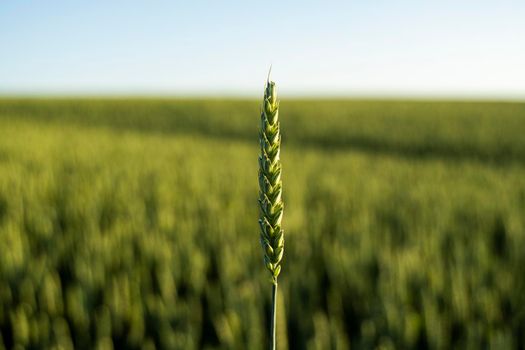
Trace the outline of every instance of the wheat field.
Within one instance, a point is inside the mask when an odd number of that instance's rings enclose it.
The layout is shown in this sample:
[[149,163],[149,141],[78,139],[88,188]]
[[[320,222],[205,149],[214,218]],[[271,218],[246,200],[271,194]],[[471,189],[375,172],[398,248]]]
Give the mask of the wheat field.
[[[35,349],[267,349],[271,306],[270,277],[264,267],[258,227],[258,134],[260,102],[253,100],[189,99],[6,99],[0,99],[0,348]],[[280,107],[285,216],[286,250],[279,279],[278,345],[280,349],[514,349],[525,348],[525,248],[525,103],[368,100],[282,100]]]

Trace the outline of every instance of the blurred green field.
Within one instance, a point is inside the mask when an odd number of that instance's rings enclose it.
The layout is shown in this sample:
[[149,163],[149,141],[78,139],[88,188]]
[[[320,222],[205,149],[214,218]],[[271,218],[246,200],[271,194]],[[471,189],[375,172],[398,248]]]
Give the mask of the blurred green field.
[[[271,288],[259,245],[257,193],[259,102],[246,100],[109,99],[0,99],[0,348],[155,349],[267,349]],[[524,349],[525,341],[525,103],[343,100],[281,101],[282,151],[286,246],[280,285],[278,344],[281,349]]]

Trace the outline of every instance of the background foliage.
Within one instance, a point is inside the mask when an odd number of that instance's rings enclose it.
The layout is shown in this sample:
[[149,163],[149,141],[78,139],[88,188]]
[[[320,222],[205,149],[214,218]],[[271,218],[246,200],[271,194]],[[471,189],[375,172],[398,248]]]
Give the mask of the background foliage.
[[[97,99],[0,99],[0,348],[90,348],[266,349],[271,284],[263,265],[257,225],[257,171],[259,102],[246,100]],[[506,349],[525,348],[525,248],[525,103],[300,100],[281,102],[286,249],[280,281],[278,336],[280,349],[414,349]]]

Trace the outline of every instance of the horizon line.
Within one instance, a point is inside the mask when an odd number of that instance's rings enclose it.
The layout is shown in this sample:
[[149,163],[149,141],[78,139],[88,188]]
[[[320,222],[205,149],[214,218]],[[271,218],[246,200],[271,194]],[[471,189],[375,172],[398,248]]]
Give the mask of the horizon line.
[[[33,90],[0,90],[0,99],[17,98],[29,98],[72,99],[79,98],[83,99],[94,98],[111,98],[177,99],[259,99],[261,94],[248,91],[239,92],[235,91],[220,91],[212,89],[206,90],[122,90],[106,90],[98,91],[94,89],[70,90],[51,90],[45,91]],[[311,98],[316,99],[354,99],[377,100],[464,100],[525,102],[525,93],[491,92],[461,92],[439,91],[432,92],[426,91],[417,92],[411,91],[401,91],[397,92],[372,90],[330,91],[296,91],[285,92],[279,91],[280,98],[297,99]]]

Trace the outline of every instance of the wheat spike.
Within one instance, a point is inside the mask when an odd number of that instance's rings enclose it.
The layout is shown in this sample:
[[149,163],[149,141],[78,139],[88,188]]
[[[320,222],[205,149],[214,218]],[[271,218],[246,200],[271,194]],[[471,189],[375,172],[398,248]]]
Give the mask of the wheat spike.
[[261,231],[261,242],[264,253],[264,261],[267,268],[271,274],[273,284],[277,284],[277,279],[281,269],[281,265],[284,249],[284,237],[281,225],[283,214],[282,185],[281,178],[280,145],[281,141],[280,126],[278,115],[279,103],[277,99],[275,83],[268,79],[266,85],[261,114],[261,121],[259,137],[260,143],[259,170],[259,182],[260,190],[259,194],[260,214],[259,222]]

